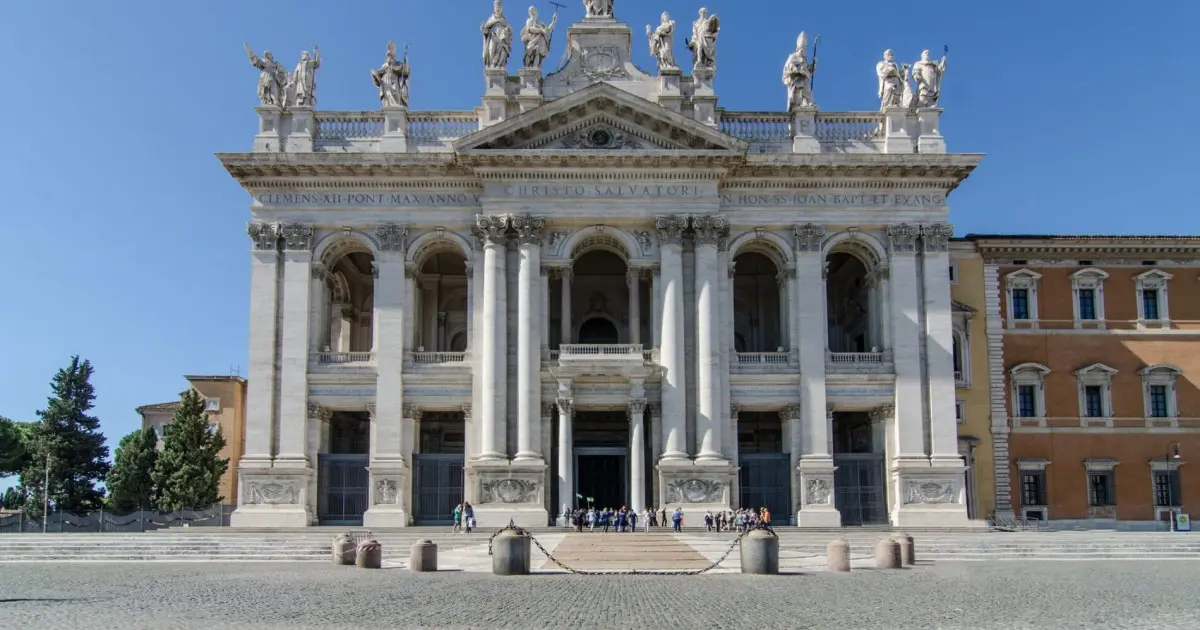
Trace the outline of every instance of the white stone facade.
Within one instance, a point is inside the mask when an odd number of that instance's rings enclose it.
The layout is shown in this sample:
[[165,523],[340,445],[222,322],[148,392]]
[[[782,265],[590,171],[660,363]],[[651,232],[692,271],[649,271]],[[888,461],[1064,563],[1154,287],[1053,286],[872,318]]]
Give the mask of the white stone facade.
[[467,112],[321,112],[263,107],[252,152],[220,154],[224,166],[253,197],[249,401],[235,526],[301,526],[325,522],[359,522],[375,528],[446,520],[458,499],[472,502],[479,525],[544,525],[565,507],[598,502],[699,512],[770,503],[778,521],[816,527],[887,521],[899,526],[965,526],[964,462],[957,449],[946,197],[979,163],[979,154],[946,154],[934,109],[831,113],[803,107],[771,115],[719,110],[711,76],[647,75],[630,62],[631,30],[612,18],[587,18],[569,29],[571,58],[556,74],[486,70],[482,107]]

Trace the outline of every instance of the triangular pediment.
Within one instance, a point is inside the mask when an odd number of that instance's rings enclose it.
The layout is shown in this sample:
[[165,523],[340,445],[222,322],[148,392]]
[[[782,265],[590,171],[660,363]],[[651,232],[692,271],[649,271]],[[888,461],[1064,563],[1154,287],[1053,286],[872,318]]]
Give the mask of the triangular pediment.
[[711,151],[744,153],[748,146],[745,142],[651,102],[604,83],[598,83],[459,139],[453,144],[457,153],[524,150],[537,151]]

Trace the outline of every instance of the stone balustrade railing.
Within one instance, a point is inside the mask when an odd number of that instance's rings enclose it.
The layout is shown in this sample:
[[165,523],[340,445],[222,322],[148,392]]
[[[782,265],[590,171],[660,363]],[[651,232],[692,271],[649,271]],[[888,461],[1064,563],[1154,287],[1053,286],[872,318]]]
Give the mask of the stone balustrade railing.
[[427,365],[446,364],[463,363],[467,361],[467,352],[456,352],[436,351],[434,352],[414,352],[410,353],[411,363],[415,365]]
[[827,363],[838,365],[881,365],[891,361],[890,353],[880,352],[827,352]]
[[719,127],[722,132],[737,138],[753,143],[773,143],[791,145],[793,136],[791,127],[792,123],[792,115],[785,112],[721,112]]
[[829,112],[817,114],[815,120],[815,137],[823,144],[839,144],[853,142],[864,142],[884,136],[885,117],[883,113],[871,112]]
[[479,115],[473,112],[435,111],[409,112],[407,120],[407,137],[409,143],[418,146],[444,146],[479,129]]
[[384,114],[379,111],[328,111],[314,113],[315,123],[314,144],[320,146],[335,145],[355,141],[379,139],[384,133]]
[[786,365],[789,361],[789,352],[736,352],[737,360],[738,365]]
[[321,365],[333,365],[357,363],[368,363],[373,361],[373,353],[369,352],[335,352],[328,351],[324,352],[311,353],[311,358]]
[[559,360],[586,359],[632,358],[639,360],[644,360],[644,352],[642,344],[562,344],[559,349]]

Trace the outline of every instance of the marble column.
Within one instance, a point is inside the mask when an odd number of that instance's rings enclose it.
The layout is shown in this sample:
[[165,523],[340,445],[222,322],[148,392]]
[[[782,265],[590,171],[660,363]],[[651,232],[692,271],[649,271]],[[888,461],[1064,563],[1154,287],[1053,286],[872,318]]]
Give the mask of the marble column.
[[560,346],[572,344],[573,328],[571,320],[571,313],[572,291],[571,287],[573,278],[573,272],[571,266],[567,266],[561,269],[561,293],[562,297],[560,307]]
[[[475,346],[476,327],[474,306],[475,300],[474,265],[472,261],[466,261],[465,266],[466,281],[467,309],[466,317],[467,323],[467,337],[466,350],[469,354]],[[468,359],[472,358],[468,355]]]
[[421,279],[423,299],[422,300],[423,316],[421,340],[421,344],[426,352],[434,352],[439,349],[437,340],[438,322],[437,316],[438,312],[438,295],[440,278],[440,274],[422,274]]
[[800,342],[800,324],[798,316],[798,310],[795,304],[795,298],[800,292],[797,280],[797,266],[793,263],[788,265],[785,271],[788,289],[787,295],[788,313],[788,335],[789,343],[787,347],[789,352],[789,362],[798,362]]
[[[923,396],[921,360],[920,298],[916,253],[919,229],[916,225],[900,224],[888,227],[892,289],[891,308],[893,335],[893,360],[895,372],[895,439],[896,453],[890,454],[894,464],[906,460],[927,463],[924,423],[925,402]],[[949,399],[952,405],[954,400],[952,393]]]
[[789,296],[796,311],[800,372],[800,430],[793,434],[792,444],[800,447],[798,466],[801,499],[796,523],[801,527],[837,527],[841,525],[840,514],[833,502],[834,468],[830,446],[832,426],[827,410],[825,363],[828,331],[824,273],[825,261],[824,248],[825,226],[810,224],[794,225],[795,253],[796,295]]
[[949,270],[949,239],[953,234],[953,227],[947,224],[923,225],[921,238],[923,254],[922,274],[925,316],[925,350],[929,413],[930,454],[933,459],[961,462],[958,446],[958,428],[955,416],[955,401],[956,389],[953,364],[953,328]]
[[477,235],[484,240],[483,250],[484,254],[481,356],[480,362],[482,398],[479,413],[481,426],[479,459],[488,460],[506,459],[504,438],[500,432],[506,430],[506,410],[501,405],[504,399],[501,393],[507,386],[506,352],[507,342],[507,319],[501,296],[505,290],[506,253],[508,221],[506,217],[477,215],[476,222]]
[[788,276],[788,270],[784,269],[779,272],[776,277],[777,284],[778,310],[777,328],[778,332],[778,342],[777,346],[783,351],[787,351],[789,347],[789,332],[790,324],[788,316],[788,296],[790,280]]
[[657,348],[660,346],[661,330],[661,320],[662,302],[661,295],[660,264],[655,264],[650,267],[651,275],[650,295],[651,303],[651,341],[652,347]]
[[558,447],[559,457],[557,463],[557,479],[559,500],[572,510],[576,506],[573,470],[573,438],[572,425],[574,408],[573,399],[559,396],[556,400],[559,413],[558,420]]
[[311,282],[310,297],[312,304],[309,315],[309,354],[311,359],[314,354],[320,352],[325,329],[323,325],[324,309],[324,294],[326,283],[329,277],[329,273],[324,264],[319,261],[313,261],[311,268],[312,278]]
[[510,219],[519,241],[517,353],[518,403],[517,451],[514,462],[542,464],[540,415],[541,405],[541,341],[540,248],[545,222],[544,218],[527,215],[513,215]]
[[541,350],[542,356],[547,356],[549,348],[550,332],[550,293],[549,286],[550,282],[549,269],[543,265],[540,269],[539,291],[540,293],[540,311],[541,317],[539,322],[541,337]]
[[[787,447],[789,458],[790,470],[795,471],[799,468],[800,456],[803,451],[802,440],[802,409],[800,405],[794,404],[786,406],[779,411],[780,423],[786,428],[785,433],[788,438]],[[802,507],[802,499],[800,489],[801,483],[792,482],[792,505],[798,508]]]
[[[252,244],[249,356],[244,453],[239,463],[241,470],[257,467],[268,468],[272,459],[276,419],[274,387],[277,377],[277,365],[275,360],[278,299],[278,233],[275,225],[263,223],[252,223],[246,228]],[[241,499],[245,498],[245,491],[238,494]]]
[[276,468],[305,468],[310,466],[307,455],[307,380],[311,291],[311,267],[314,230],[310,224],[283,224],[280,229],[284,247],[284,261],[280,361],[280,377],[278,453],[274,464]]
[[372,419],[371,454],[371,470],[387,471],[390,479],[406,466],[402,435],[403,388],[402,377],[404,357],[402,345],[395,342],[402,338],[405,313],[405,255],[407,239],[407,226],[390,224],[377,227],[375,236],[379,245],[376,262],[377,272],[373,301],[375,330],[378,337],[375,344],[377,369],[375,411]]
[[662,289],[661,340],[660,364],[663,369],[661,384],[663,452],[662,460],[686,461],[688,457],[686,446],[686,393],[685,364],[682,235],[687,226],[687,217],[674,215],[656,217],[655,225],[660,242]]
[[629,400],[627,412],[629,417],[630,425],[630,482],[629,505],[631,510],[640,511],[648,506],[645,495],[646,476],[645,463],[644,418],[647,402],[643,397]]
[[628,342],[632,344],[641,344],[640,301],[640,282],[641,268],[629,267],[626,274],[627,284],[629,290],[628,311],[629,333]]
[[722,405],[720,366],[721,343],[719,289],[718,242],[728,231],[728,223],[721,215],[693,216],[692,225],[695,236],[695,290],[697,310],[697,414],[696,421],[698,461],[726,461],[722,451],[722,428],[724,411]]
[[408,308],[405,309],[403,342],[405,359],[408,359],[418,344],[417,335],[419,312],[419,296],[417,290],[417,279],[418,271],[414,263],[405,263],[405,287],[404,291],[405,301],[409,303]]

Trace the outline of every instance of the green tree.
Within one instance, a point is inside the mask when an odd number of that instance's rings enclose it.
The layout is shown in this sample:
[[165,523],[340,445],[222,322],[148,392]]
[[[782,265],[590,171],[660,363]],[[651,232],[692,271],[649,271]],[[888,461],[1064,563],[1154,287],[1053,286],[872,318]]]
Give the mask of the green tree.
[[71,512],[84,512],[102,508],[104,489],[97,487],[111,467],[107,460],[109,452],[97,418],[87,413],[93,408],[95,393],[90,380],[93,374],[91,363],[75,355],[67,367],[59,370],[52,381],[53,396],[49,398],[47,408],[37,412],[41,419],[29,428],[27,447],[30,453],[30,460],[21,473],[20,482],[25,491],[27,511],[37,515],[41,514],[44,484],[49,463],[48,485],[51,508]]
[[7,476],[20,473],[30,462],[31,457],[27,445],[27,436],[32,423],[25,423],[15,422],[0,415],[0,477]]
[[204,509],[220,502],[223,498],[219,493],[219,480],[228,467],[229,459],[219,457],[219,453],[226,444],[220,430],[211,432],[204,402],[195,391],[190,389],[182,396],[181,405],[174,414],[155,467],[153,478],[157,492],[157,503],[160,511],[169,512],[184,509]]
[[0,508],[8,510],[17,510],[23,507],[25,502],[24,497],[20,489],[13,487],[6,489],[0,502]]
[[154,507],[154,482],[152,477],[158,456],[157,445],[157,435],[152,427],[132,432],[121,439],[115,453],[114,464],[107,477],[106,484],[108,493],[107,504],[109,508],[119,512],[127,512],[141,508],[150,509]]

